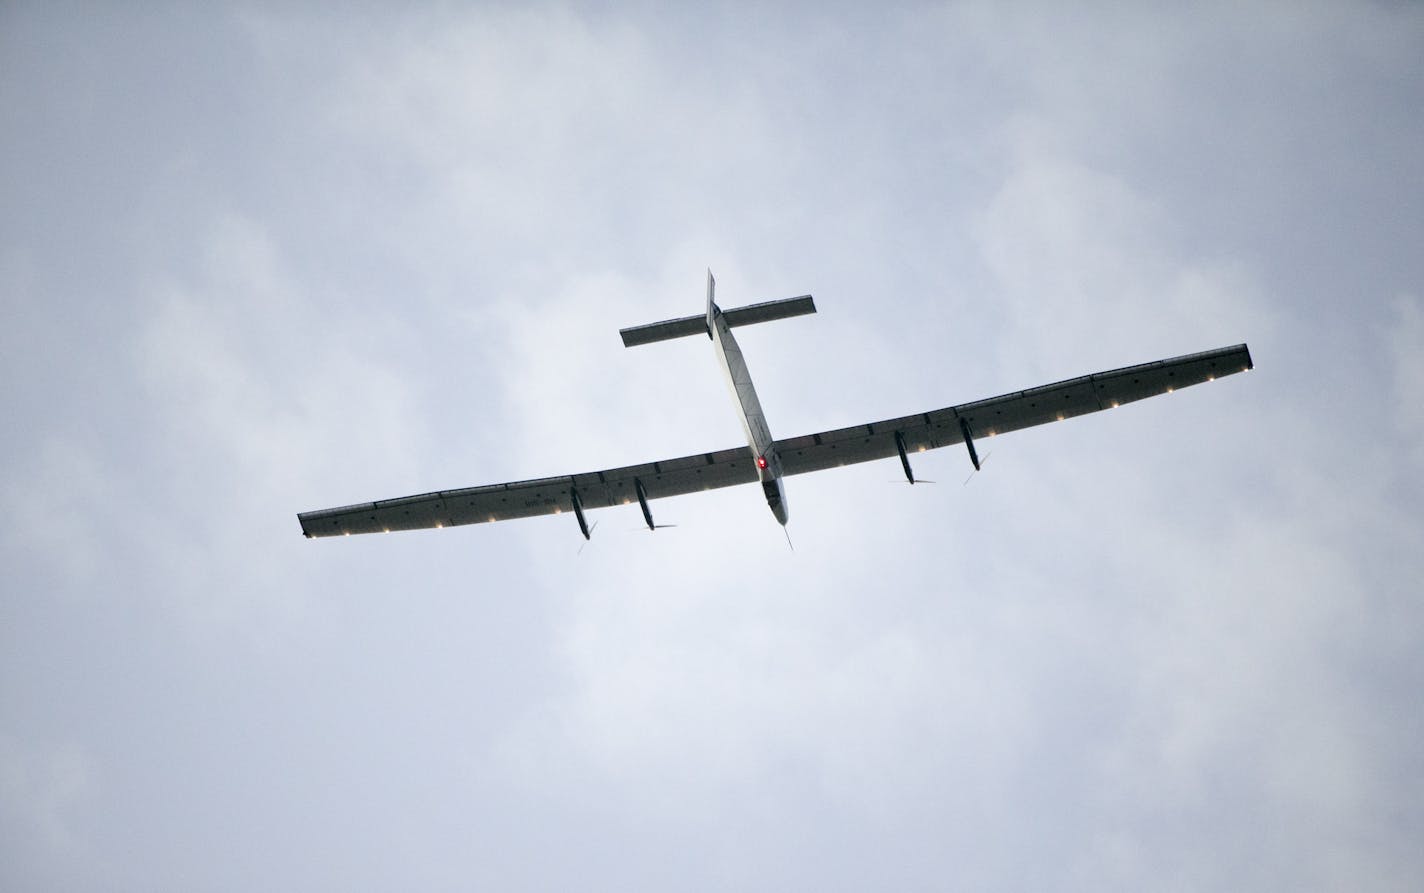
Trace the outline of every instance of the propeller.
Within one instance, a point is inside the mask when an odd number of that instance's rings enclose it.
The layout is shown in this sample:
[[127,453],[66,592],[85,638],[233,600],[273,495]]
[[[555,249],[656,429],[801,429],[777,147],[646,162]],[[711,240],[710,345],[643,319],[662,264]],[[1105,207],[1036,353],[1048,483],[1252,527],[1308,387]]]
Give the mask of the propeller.
[[585,542],[579,546],[578,552],[576,554],[581,556],[584,549],[591,541],[591,533],[597,528],[599,521],[595,520],[589,527],[585,538]]
[[965,480],[963,486],[967,486],[967,485],[989,460],[992,455],[992,452],[988,452],[980,461],[979,466],[975,468]]

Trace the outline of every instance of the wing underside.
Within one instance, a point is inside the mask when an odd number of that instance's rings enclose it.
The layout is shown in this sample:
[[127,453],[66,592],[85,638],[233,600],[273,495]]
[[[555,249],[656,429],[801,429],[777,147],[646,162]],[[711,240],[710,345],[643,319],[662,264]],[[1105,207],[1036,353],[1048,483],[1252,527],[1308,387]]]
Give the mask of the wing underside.
[[303,533],[309,537],[446,527],[568,512],[573,510],[574,491],[584,510],[637,503],[637,488],[640,483],[648,500],[747,483],[758,479],[749,447],[742,447],[596,472],[444,491],[299,514]]
[[[896,434],[911,452],[962,443],[966,434],[977,439],[1098,411],[1250,369],[1253,364],[1246,344],[1098,373],[943,409],[777,441],[776,448],[785,474],[796,474],[897,456]],[[744,446],[668,460],[587,473],[445,491],[303,513],[297,516],[307,537],[333,536],[464,525],[573,511],[575,493],[584,510],[636,503],[639,484],[649,500],[753,482],[758,479],[750,449]]]
[[777,447],[785,474],[796,474],[897,456],[896,433],[900,435],[908,451],[915,452],[963,443],[966,430],[974,440],[1115,407],[1253,368],[1252,360],[1245,344],[1083,376],[1023,391],[928,412],[778,441]]

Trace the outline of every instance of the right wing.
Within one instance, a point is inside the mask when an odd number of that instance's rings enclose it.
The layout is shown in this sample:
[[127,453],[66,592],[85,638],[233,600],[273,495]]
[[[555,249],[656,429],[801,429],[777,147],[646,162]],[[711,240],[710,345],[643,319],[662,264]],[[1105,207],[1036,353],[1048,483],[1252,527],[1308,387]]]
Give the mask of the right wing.
[[903,417],[777,441],[776,446],[784,474],[796,474],[897,456],[897,432],[909,453],[962,443],[966,434],[977,439],[1094,412],[1251,369],[1253,364],[1246,344],[1229,347],[1107,371],[961,405]]

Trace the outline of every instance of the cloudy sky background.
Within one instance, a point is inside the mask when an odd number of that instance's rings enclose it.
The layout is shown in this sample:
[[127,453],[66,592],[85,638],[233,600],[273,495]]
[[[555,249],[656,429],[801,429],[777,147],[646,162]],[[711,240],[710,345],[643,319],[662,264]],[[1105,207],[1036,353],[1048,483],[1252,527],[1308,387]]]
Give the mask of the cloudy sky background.
[[[0,559],[0,885],[8,889],[1419,889],[1424,883],[1424,607],[1424,10],[1413,4],[1302,3],[1058,11],[1030,4],[726,7],[673,14],[657,4],[435,6],[398,14],[385,8],[0,5]],[[954,448],[916,458],[916,471],[938,485],[908,488],[893,461],[788,481],[794,554],[752,487],[653,503],[665,530],[647,534],[635,509],[606,512],[586,549],[570,517],[377,537],[304,541],[294,513],[354,501],[618,465],[737,445],[741,432],[707,343],[693,339],[625,351],[617,328],[700,311],[707,266],[725,306],[813,292],[820,314],[738,331],[775,433],[782,437],[929,409],[1113,367],[1247,340],[1257,371],[1115,411],[997,439],[982,475]]]

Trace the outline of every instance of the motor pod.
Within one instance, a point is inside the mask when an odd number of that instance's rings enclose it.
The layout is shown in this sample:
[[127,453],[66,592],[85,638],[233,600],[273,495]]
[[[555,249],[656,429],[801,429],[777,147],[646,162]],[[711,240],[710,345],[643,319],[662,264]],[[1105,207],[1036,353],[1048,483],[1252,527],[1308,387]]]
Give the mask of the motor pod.
[[586,540],[590,539],[591,533],[584,514],[582,503],[576,488],[571,487],[569,493],[577,522],[583,535]]

